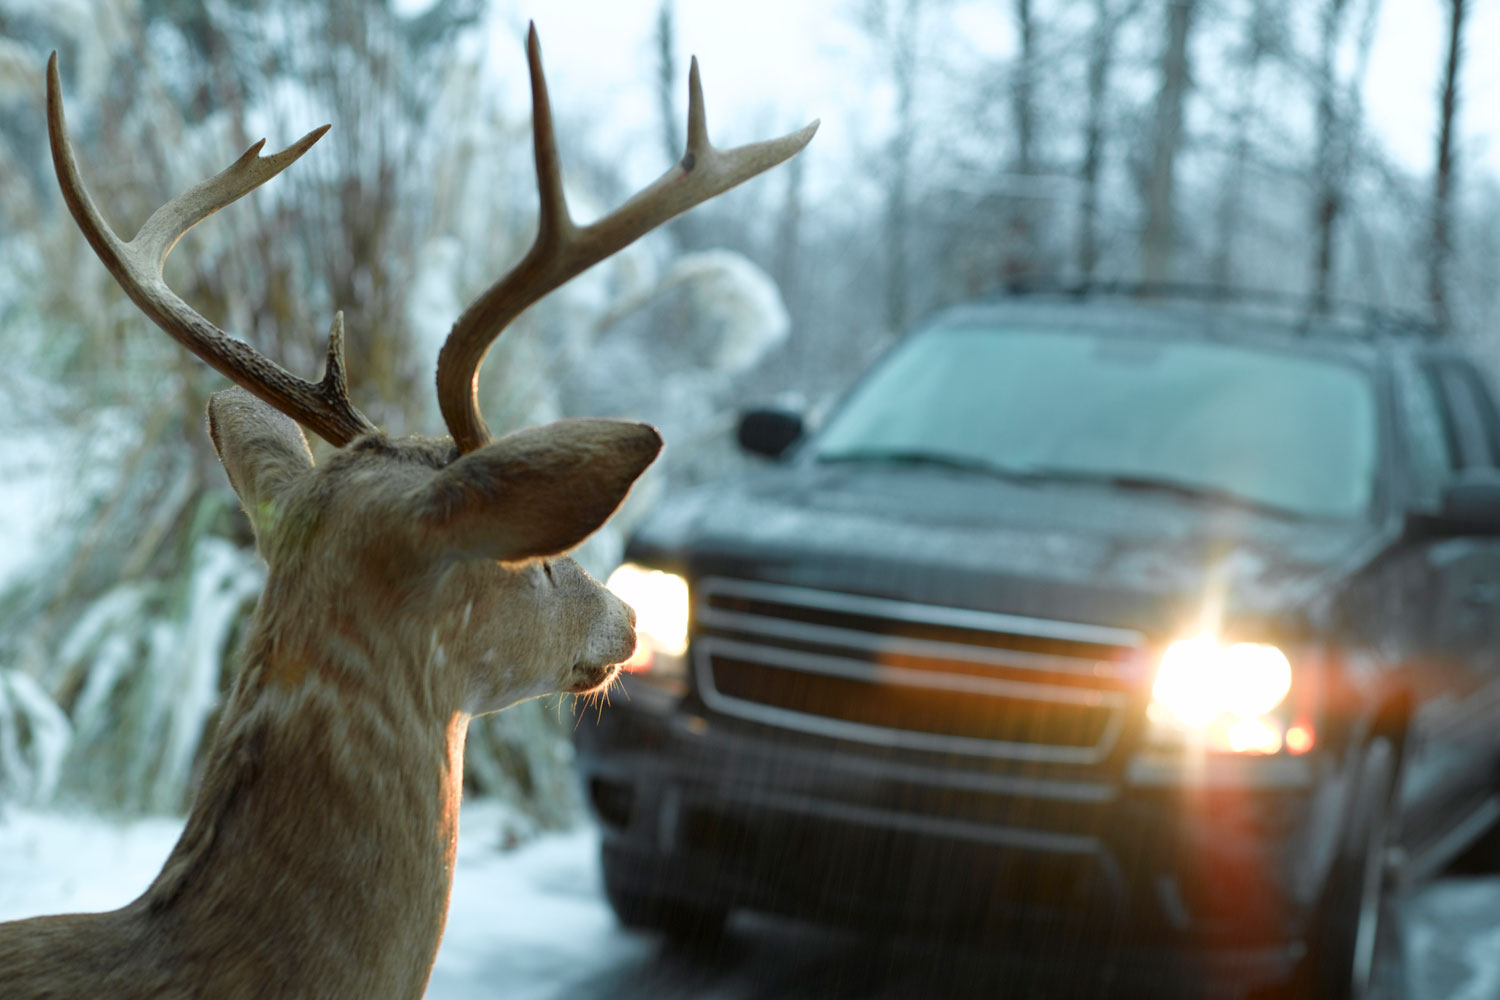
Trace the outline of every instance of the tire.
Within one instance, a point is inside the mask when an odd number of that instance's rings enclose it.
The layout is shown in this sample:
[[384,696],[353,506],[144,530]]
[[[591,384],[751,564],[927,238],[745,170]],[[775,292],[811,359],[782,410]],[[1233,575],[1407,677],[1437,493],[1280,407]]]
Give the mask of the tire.
[[602,854],[601,863],[605,896],[619,923],[627,929],[662,932],[673,944],[699,946],[717,942],[722,936],[728,913],[727,908],[698,905],[642,890],[628,883],[623,871],[624,863],[606,850]]
[[1335,861],[1313,930],[1308,965],[1313,995],[1322,1000],[1370,1000],[1375,997],[1400,996],[1404,970],[1398,920],[1385,875],[1385,853],[1391,837],[1391,808],[1396,776],[1396,754],[1389,740],[1377,736],[1366,748],[1355,788],[1355,796],[1343,844]]
[[[1500,820],[1495,822],[1447,866],[1446,874],[1463,877],[1492,877],[1500,874]],[[1489,790],[1500,790],[1500,766],[1490,775]]]

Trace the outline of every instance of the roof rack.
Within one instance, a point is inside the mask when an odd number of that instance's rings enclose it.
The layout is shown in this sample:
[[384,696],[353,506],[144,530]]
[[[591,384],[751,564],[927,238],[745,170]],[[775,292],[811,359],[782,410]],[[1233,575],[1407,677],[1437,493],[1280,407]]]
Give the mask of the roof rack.
[[1299,332],[1305,335],[1332,331],[1331,326],[1341,322],[1358,324],[1359,329],[1338,331],[1366,337],[1384,336],[1409,337],[1425,340],[1442,340],[1446,333],[1445,328],[1431,319],[1414,313],[1342,300],[1326,300],[1320,305],[1315,297],[1298,293],[1215,284],[1200,284],[1180,282],[1132,282],[1111,280],[1073,281],[1046,279],[1026,279],[1006,285],[995,297],[1013,297],[1046,294],[1078,298],[1114,296],[1146,300],[1172,300],[1224,304],[1258,305],[1293,311],[1299,318]]

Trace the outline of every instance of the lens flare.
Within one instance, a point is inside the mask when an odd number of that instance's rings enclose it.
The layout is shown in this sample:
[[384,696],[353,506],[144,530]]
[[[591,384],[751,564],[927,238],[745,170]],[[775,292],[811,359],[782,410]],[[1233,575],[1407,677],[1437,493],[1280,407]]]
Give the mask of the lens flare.
[[1275,754],[1286,748],[1300,754],[1311,747],[1312,730],[1300,726],[1295,735],[1283,732],[1284,722],[1270,714],[1284,702],[1292,689],[1292,668],[1285,654],[1274,645],[1246,642],[1223,644],[1207,634],[1172,643],[1162,654],[1153,686],[1153,700],[1147,716],[1157,726],[1174,726],[1197,734],[1196,739],[1238,753]]
[[1314,735],[1311,728],[1302,724],[1297,724],[1289,728],[1286,734],[1285,743],[1287,750],[1293,754],[1302,754],[1311,750],[1314,744]]
[[670,656],[680,656],[686,651],[689,613],[689,593],[686,581],[678,575],[626,563],[618,567],[609,577],[606,586],[636,611],[636,630],[639,638],[636,653],[631,663],[644,656],[647,665],[654,652]]

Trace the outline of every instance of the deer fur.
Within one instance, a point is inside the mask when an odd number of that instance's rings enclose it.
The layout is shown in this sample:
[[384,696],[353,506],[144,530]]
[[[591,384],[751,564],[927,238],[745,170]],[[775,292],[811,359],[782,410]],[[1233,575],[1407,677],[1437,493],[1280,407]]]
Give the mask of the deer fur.
[[648,425],[575,419],[517,432],[460,457],[452,441],[365,434],[316,467],[299,426],[239,388],[215,394],[209,406],[210,433],[270,570],[183,834],[154,882],[138,899],[116,912],[42,917],[0,925],[0,994],[5,1000],[247,998],[416,998],[423,994],[442,933],[453,875],[465,731],[470,718],[549,692],[590,692],[610,683],[634,644],[634,612],[562,554],[602,525],[660,449],[660,437]]

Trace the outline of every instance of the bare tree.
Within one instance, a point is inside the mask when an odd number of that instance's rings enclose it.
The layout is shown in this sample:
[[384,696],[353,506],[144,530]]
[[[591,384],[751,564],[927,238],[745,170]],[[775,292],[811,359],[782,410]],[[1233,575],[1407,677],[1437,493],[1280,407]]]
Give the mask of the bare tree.
[[883,237],[886,260],[884,283],[886,325],[893,330],[904,329],[909,319],[912,161],[915,146],[916,120],[915,98],[922,0],[896,0],[900,7],[893,13],[885,0],[867,0],[862,12],[862,25],[879,47],[888,67],[895,92],[896,120],[894,131],[887,145],[886,161],[884,231]]
[[1353,70],[1347,78],[1340,78],[1338,53],[1344,44],[1352,5],[1348,0],[1326,0],[1319,13],[1318,55],[1311,71],[1316,103],[1316,124],[1313,163],[1313,224],[1314,250],[1311,285],[1314,311],[1323,312],[1328,308],[1337,271],[1337,253],[1340,231],[1357,168],[1362,129],[1362,93],[1381,0],[1368,0],[1355,38],[1356,54]]
[[1082,189],[1077,244],[1077,265],[1080,276],[1085,282],[1092,277],[1098,260],[1099,185],[1105,149],[1109,101],[1109,86],[1115,62],[1117,38],[1122,25],[1139,10],[1141,0],[1129,0],[1117,5],[1108,0],[1093,0],[1094,21],[1090,36],[1086,81],[1086,113],[1083,141],[1083,156],[1080,172]]
[[682,142],[674,99],[677,83],[675,27],[674,6],[672,0],[663,0],[657,12],[655,34],[658,56],[657,72],[658,100],[664,146],[669,157],[676,157],[682,147]]
[[1285,5],[1283,0],[1251,0],[1244,27],[1244,37],[1238,51],[1239,66],[1236,81],[1238,97],[1230,114],[1231,145],[1215,219],[1214,248],[1210,263],[1210,279],[1215,285],[1228,286],[1235,282],[1236,245],[1242,230],[1247,172],[1252,153],[1252,129],[1257,110],[1262,72],[1268,56],[1280,47],[1284,30]]
[[1031,174],[1033,167],[1033,146],[1036,113],[1034,96],[1036,73],[1036,24],[1033,15],[1032,0],[1013,0],[1013,12],[1020,48],[1012,76],[1011,99],[1016,138],[1013,170],[1023,175]]
[[[1036,94],[1037,68],[1036,24],[1032,0],[1013,0],[1012,12],[1020,47],[1011,75],[1010,97],[1015,143],[1011,170],[1023,182],[1035,173]],[[1033,205],[1028,197],[1012,198],[1007,224],[1006,248],[1002,264],[1002,279],[1008,283],[1022,279],[1035,270],[1035,224]]]
[[[662,0],[658,9],[655,26],[655,41],[657,49],[657,95],[663,145],[670,158],[678,156],[683,144],[676,106],[676,98],[679,79],[674,5],[673,0]],[[696,249],[701,246],[695,218],[679,217],[666,225],[662,230],[684,250]]]
[[1314,309],[1320,313],[1327,310],[1333,263],[1335,230],[1344,202],[1343,178],[1348,144],[1344,119],[1338,112],[1335,58],[1347,0],[1325,0],[1320,16],[1320,51],[1317,69],[1317,112],[1314,215],[1315,245],[1313,284]]
[[799,252],[802,240],[802,226],[804,207],[804,171],[805,157],[799,156],[788,162],[784,201],[777,229],[773,276],[781,292],[783,300],[790,307],[800,293],[799,270]]
[[1188,44],[1196,0],[1169,0],[1166,13],[1167,36],[1161,60],[1161,83],[1157,100],[1152,166],[1147,181],[1147,211],[1142,244],[1142,278],[1147,285],[1163,283],[1170,277],[1174,235],[1175,164],[1182,141],[1184,98],[1190,83]]
[[1458,77],[1461,64],[1463,24],[1468,7],[1467,0],[1448,0],[1448,49],[1440,98],[1439,131],[1432,208],[1432,233],[1429,257],[1428,294],[1435,320],[1445,329],[1451,320],[1447,285],[1451,245],[1452,204],[1455,181],[1455,160],[1453,134],[1458,102]]

